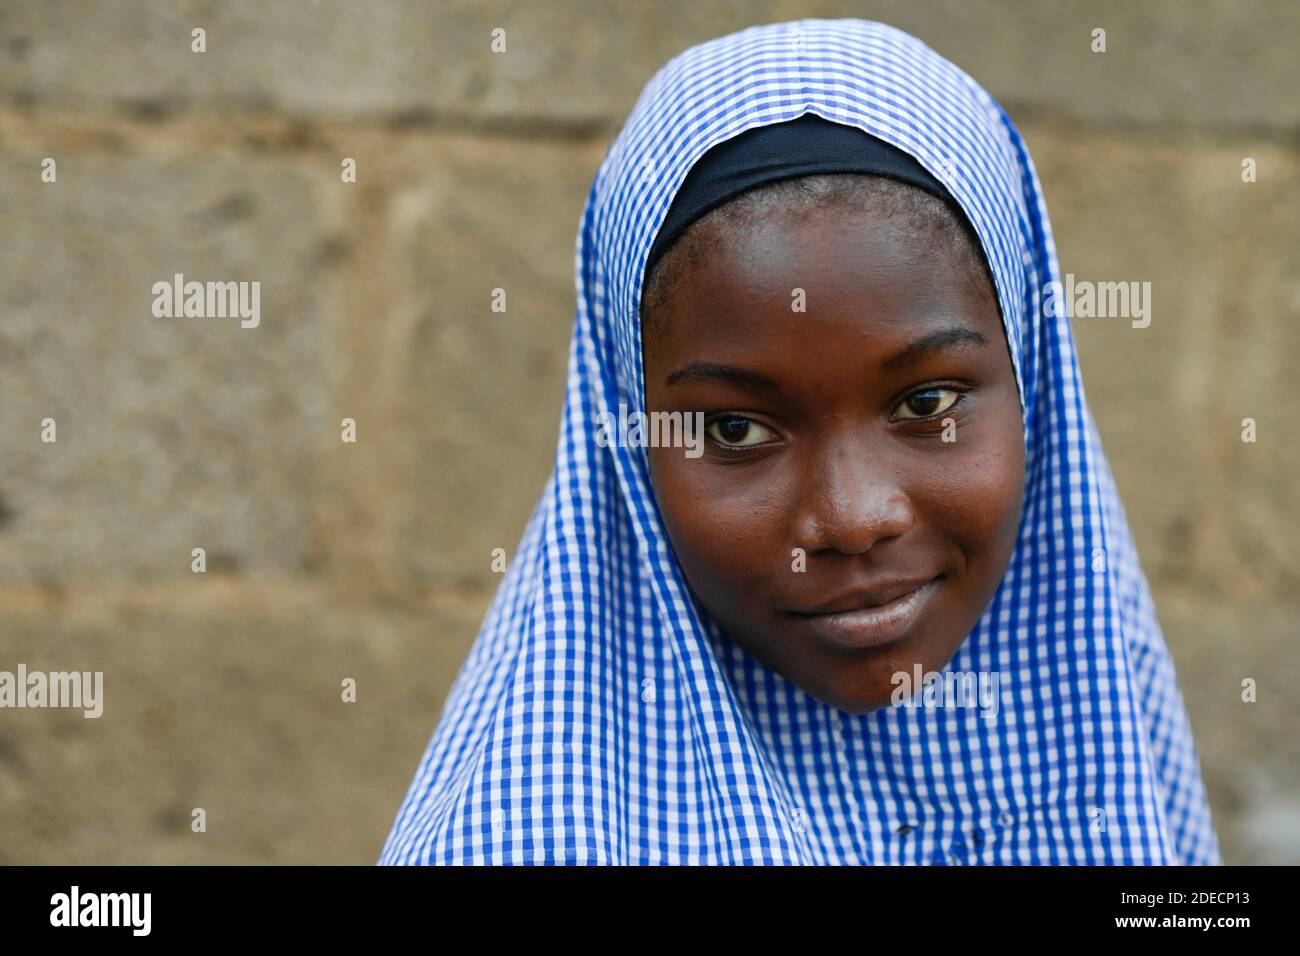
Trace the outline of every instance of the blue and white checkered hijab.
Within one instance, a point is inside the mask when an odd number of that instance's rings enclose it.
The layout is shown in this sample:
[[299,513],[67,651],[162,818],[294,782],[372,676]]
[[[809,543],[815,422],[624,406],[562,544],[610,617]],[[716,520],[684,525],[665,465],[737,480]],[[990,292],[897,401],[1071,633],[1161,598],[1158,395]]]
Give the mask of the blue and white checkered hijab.
[[[1109,468],[1086,405],[1068,318],[1044,318],[1041,297],[1059,272],[1042,192],[1022,138],[1000,106],[968,76],[908,34],[860,19],[813,20],[758,26],[690,48],[666,64],[647,85],[597,173],[584,210],[576,250],[577,310],[556,464],[424,755],[381,854],[381,863],[834,864],[1213,864],[1221,862],[1182,699]],[[620,406],[644,411],[638,300],[647,252],[686,173],[709,148],[754,127],[791,120],[807,112],[864,130],[912,155],[950,190],[974,226],[992,270],[1023,403],[1027,469],[1020,537],[1001,586],[948,669],[1000,673],[1006,685],[995,720],[970,708],[894,707],[856,716],[821,703],[724,638],[687,589],[653,500],[645,447],[597,443],[597,414]]]

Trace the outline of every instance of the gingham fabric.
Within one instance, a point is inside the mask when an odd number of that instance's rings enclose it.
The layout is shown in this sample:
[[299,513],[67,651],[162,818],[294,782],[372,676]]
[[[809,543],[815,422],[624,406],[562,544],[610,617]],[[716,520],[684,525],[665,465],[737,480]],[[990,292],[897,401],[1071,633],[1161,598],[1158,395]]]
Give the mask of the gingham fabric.
[[[1080,381],[1069,318],[1043,318],[1044,283],[1060,277],[1042,192],[1022,138],[1000,106],[968,76],[908,34],[865,20],[806,20],[753,27],[684,51],[652,77],[599,169],[582,216],[576,251],[576,315],[556,464],[400,807],[379,862],[393,864],[1212,864],[1221,863],[1182,697]],[[1024,408],[1027,479],[1020,537],[999,591],[947,670],[1000,673],[1003,689],[996,720],[968,707],[893,707],[856,717],[819,702],[726,640],[688,591],[652,499],[646,449],[596,443],[598,412],[644,409],[638,310],[644,263],[659,224],[692,164],[712,146],[750,128],[792,119],[807,112],[862,129],[909,152],[946,185],[973,222],[993,271]]]

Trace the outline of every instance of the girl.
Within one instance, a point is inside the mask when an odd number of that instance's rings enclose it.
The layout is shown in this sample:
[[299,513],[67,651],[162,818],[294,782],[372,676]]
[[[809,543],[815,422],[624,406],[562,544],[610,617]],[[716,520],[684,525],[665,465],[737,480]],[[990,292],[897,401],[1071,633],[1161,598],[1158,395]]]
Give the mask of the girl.
[[[1043,314],[1044,288],[1059,275],[1042,193],[1021,137],[1005,113],[973,80],[908,34],[852,18],[762,25],[694,47],[673,59],[650,81],[596,175],[577,238],[577,313],[560,441],[554,469],[400,809],[381,863],[836,864],[1219,864],[1220,859],[1182,700],[1079,377],[1068,319]],[[613,440],[602,422],[621,408],[702,423],[703,452]]]

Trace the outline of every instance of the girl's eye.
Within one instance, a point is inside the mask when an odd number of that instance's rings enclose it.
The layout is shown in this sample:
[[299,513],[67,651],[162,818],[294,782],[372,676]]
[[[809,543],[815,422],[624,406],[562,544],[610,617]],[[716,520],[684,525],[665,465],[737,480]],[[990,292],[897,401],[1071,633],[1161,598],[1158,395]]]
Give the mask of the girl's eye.
[[901,404],[897,412],[898,417],[907,420],[925,419],[940,414],[953,406],[960,397],[960,392],[951,389],[929,388],[911,394]]
[[729,447],[750,447],[763,443],[772,433],[770,429],[751,419],[737,416],[729,416],[716,419],[708,425],[707,433],[721,445]]

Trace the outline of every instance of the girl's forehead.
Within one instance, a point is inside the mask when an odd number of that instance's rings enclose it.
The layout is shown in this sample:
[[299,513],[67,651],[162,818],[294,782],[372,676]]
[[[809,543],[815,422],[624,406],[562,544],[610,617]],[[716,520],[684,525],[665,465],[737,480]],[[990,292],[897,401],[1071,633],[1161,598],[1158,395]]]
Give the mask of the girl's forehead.
[[[783,365],[789,357],[825,354],[825,348],[855,352],[867,368],[934,325],[966,328],[988,342],[1005,341],[996,293],[979,258],[959,224],[949,223],[941,230],[929,219],[918,225],[902,216],[864,216],[861,208],[829,208],[791,222],[724,221],[706,218],[657,264],[642,322],[643,358],[660,372],[664,361],[683,362],[720,352]],[[685,244],[708,253],[687,258]]]
[[[1019,383],[1020,330],[1024,323],[1027,254],[1008,252],[989,236],[987,219],[982,227],[978,216],[970,217],[979,247],[970,261],[982,269],[987,265]],[[628,283],[621,296],[616,296],[613,316],[617,340],[624,344],[619,356],[627,363],[619,371],[628,384],[628,394],[642,395],[644,370],[641,363],[642,307],[643,284],[647,277],[643,264],[637,269],[636,258],[648,252],[648,242],[629,236],[621,248],[610,251],[609,260],[623,265]],[[736,268],[737,263],[720,255],[722,245],[744,242],[751,247],[765,243],[780,248],[780,237],[770,228],[739,218],[723,216],[702,226],[691,257],[680,257],[670,278],[670,288],[696,273],[716,276],[718,269]],[[786,216],[780,206],[764,206],[765,214],[785,226],[797,220],[805,236],[831,237],[843,228],[843,223],[828,207],[808,210],[792,207]],[[940,260],[954,262],[960,259],[959,245],[936,241],[926,249],[926,255],[934,265]],[[671,201],[671,193],[647,196],[645,209],[663,210]],[[834,253],[843,254],[843,248],[823,249],[823,259]]]
[[990,340],[1007,340],[996,283],[974,227],[951,205],[907,183],[887,177],[850,175],[789,178],[742,194],[697,218],[653,264],[640,300],[640,353],[652,344],[657,352],[671,329],[674,354],[716,346],[721,335],[751,338],[751,357],[763,356],[762,342],[779,349],[790,346],[775,329],[764,331],[756,323],[770,321],[780,325],[798,295],[806,313],[810,295],[818,312],[852,315],[852,323],[824,325],[819,333],[872,356],[881,349],[867,347],[880,332],[884,348],[893,332],[927,317],[930,311],[963,318]]
[[812,284],[827,292],[852,292],[891,278],[909,282],[921,292],[936,285],[934,279],[993,296],[996,311],[996,288],[977,242],[945,207],[916,203],[912,187],[890,181],[834,201],[812,206],[795,203],[776,193],[738,213],[719,209],[697,221],[652,267],[640,305],[643,315],[674,309],[683,296],[725,292],[729,296],[806,297]]

